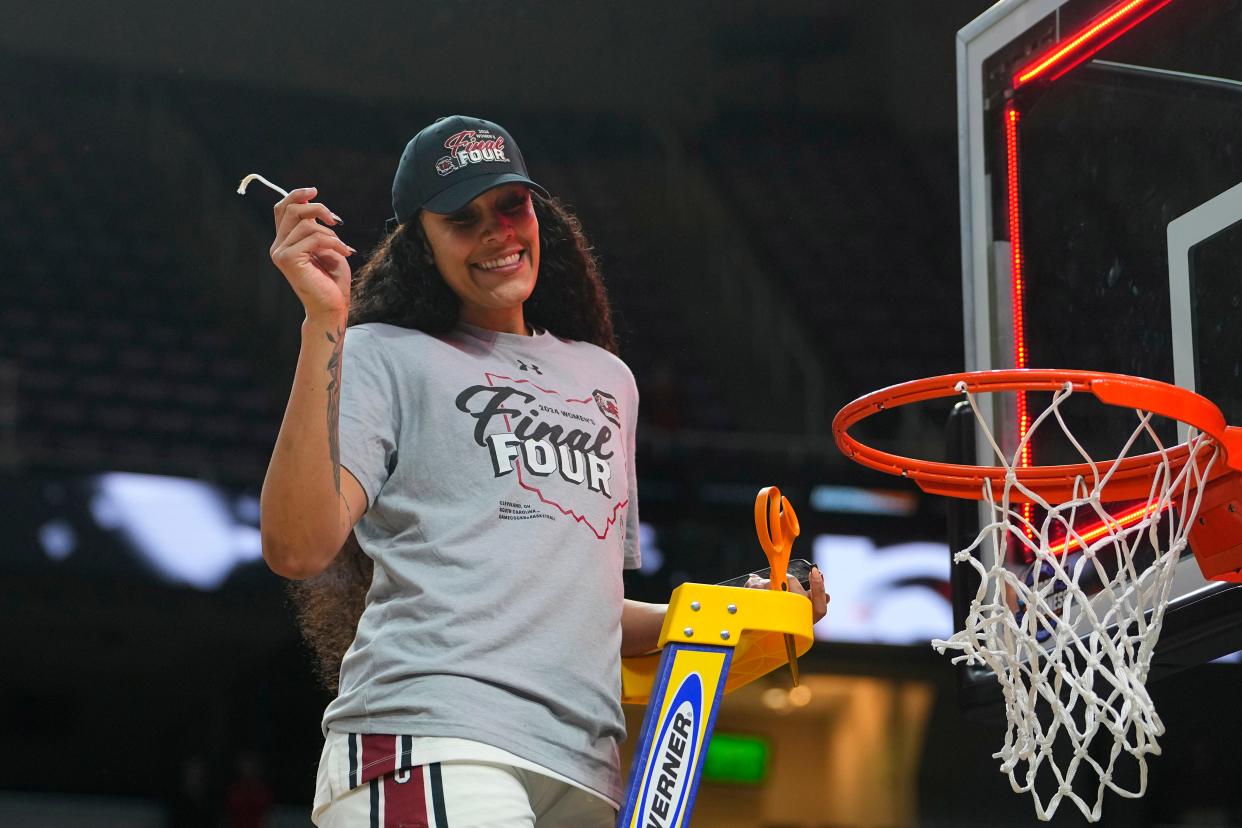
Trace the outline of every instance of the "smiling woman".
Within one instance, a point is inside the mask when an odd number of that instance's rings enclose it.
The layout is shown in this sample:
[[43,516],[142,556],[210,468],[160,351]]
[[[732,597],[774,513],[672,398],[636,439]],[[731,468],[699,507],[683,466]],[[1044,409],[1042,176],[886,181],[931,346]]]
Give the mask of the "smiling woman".
[[424,210],[420,217],[422,228],[433,251],[435,264],[442,277],[462,303],[459,320],[494,330],[523,335],[528,333],[522,306],[535,287],[540,258],[539,229],[528,187],[515,183],[500,186],[479,195],[463,208],[447,216]]
[[307,190],[294,191],[277,205],[273,259],[307,308],[298,371],[262,494],[263,554],[273,570],[292,579],[300,618],[336,696],[327,708],[313,819],[321,826],[392,824],[570,826],[611,826],[621,788],[618,745],[625,733],[620,707],[620,655],[653,649],[666,607],[624,600],[621,570],[640,565],[634,439],[638,399],[632,373],[617,357],[606,293],[578,221],[529,176],[517,144],[499,124],[455,116],[435,122],[409,141],[396,173],[392,195],[396,224],[354,277],[334,228],[341,220]]

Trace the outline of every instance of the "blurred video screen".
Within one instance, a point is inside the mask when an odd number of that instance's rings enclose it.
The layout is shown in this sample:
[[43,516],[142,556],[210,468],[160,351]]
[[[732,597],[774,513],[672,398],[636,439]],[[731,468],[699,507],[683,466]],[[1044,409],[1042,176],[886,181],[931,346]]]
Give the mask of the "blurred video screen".
[[831,601],[828,614],[815,628],[816,638],[825,641],[878,644],[907,645],[927,644],[932,638],[946,638],[953,633],[953,620],[949,594],[950,554],[946,543],[918,540],[880,545],[869,536],[822,534],[814,538],[814,560],[824,575]]

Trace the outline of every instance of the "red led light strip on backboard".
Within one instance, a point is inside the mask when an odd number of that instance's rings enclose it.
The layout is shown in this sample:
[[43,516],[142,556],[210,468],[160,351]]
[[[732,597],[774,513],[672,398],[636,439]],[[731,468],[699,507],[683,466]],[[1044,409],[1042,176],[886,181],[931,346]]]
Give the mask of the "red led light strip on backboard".
[[[1012,91],[1045,75],[1049,81],[1055,81],[1171,1],[1167,0],[1128,0],[1105,11],[1079,32],[1059,43],[1018,70],[1012,78]],[[1008,230],[1011,252],[1012,311],[1015,367],[1026,368],[1028,360],[1024,313],[1026,286],[1023,268],[1024,262],[1021,228],[1018,126],[1020,117],[1015,101],[1012,97],[1005,106],[1004,115],[1008,208]],[[1029,430],[1030,416],[1025,392],[1017,392],[1018,441],[1024,441]],[[1033,506],[1028,502],[1021,507],[1028,537],[1033,537]],[[1017,458],[1019,467],[1030,467],[1031,445],[1026,442]]]
[[1089,24],[1082,31],[1026,65],[1014,75],[1011,87],[1015,90],[1032,81],[1047,74],[1049,80],[1056,80],[1161,8],[1172,0],[1130,0],[1104,13]]
[[[1016,368],[1027,368],[1027,350],[1025,341],[1023,256],[1019,191],[1018,146],[1018,131],[1019,113],[1011,100],[1006,106],[1004,115],[1005,121],[1007,157],[1008,222],[1011,256],[1012,308],[1014,345],[1014,364]],[[1025,392],[1018,392],[1017,396],[1018,440],[1025,438],[1030,424]],[[1023,446],[1018,465],[1025,467],[1030,465],[1030,444]]]
[[1082,547],[1111,531],[1127,527],[1150,515],[1169,507],[1169,503],[1164,505],[1149,503],[1143,505],[1112,518],[1110,522],[1102,522],[1089,529],[1050,547],[1049,551],[1055,555],[1061,555],[1073,549]]
[[[1025,283],[1023,273],[1023,252],[1021,236],[1020,191],[1018,140],[1019,113],[1012,100],[1007,103],[1004,114],[1007,162],[1008,224],[1011,260],[1012,310],[1014,345],[1014,364],[1016,368],[1027,368],[1027,351],[1025,337],[1024,306]],[[1030,424],[1026,392],[1018,390],[1016,397],[1018,436],[1020,443],[1026,439]],[[1033,538],[1033,504],[1026,502],[1020,506],[1027,536]],[[1022,444],[1017,461],[1018,467],[1030,467],[1031,453],[1029,441]]]

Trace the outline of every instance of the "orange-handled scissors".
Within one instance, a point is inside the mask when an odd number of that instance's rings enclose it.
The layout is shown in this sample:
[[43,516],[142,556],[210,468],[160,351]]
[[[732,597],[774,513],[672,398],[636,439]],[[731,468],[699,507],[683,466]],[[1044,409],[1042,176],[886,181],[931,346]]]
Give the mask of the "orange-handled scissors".
[[[755,503],[755,521],[758,538],[770,565],[769,588],[780,591],[788,591],[787,572],[793,543],[800,532],[799,522],[793,507],[774,485],[760,490]],[[795,643],[792,635],[786,634],[784,640],[794,685],[798,685],[799,679]]]

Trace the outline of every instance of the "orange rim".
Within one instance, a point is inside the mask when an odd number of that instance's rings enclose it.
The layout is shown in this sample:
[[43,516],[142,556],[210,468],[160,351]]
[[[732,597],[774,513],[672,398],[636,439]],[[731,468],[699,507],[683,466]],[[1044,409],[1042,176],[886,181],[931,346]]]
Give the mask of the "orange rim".
[[[1007,469],[1001,466],[975,466],[916,459],[888,453],[861,443],[847,432],[852,426],[877,412],[928,400],[961,395],[960,383],[971,393],[990,393],[1012,391],[1058,391],[1068,382],[1075,392],[1089,392],[1106,405],[1146,411],[1191,425],[1214,440],[1223,449],[1223,459],[1211,477],[1219,476],[1230,468],[1242,472],[1242,429],[1228,426],[1219,408],[1201,395],[1167,383],[1124,375],[1080,370],[1012,369],[958,373],[922,379],[891,386],[861,397],[840,409],[831,426],[837,446],[847,458],[884,473],[910,478],[929,493],[968,499],[983,499],[984,485],[989,483],[994,497],[1002,497]],[[1148,498],[1155,469],[1167,459],[1174,470],[1180,470],[1190,454],[1187,445],[1182,444],[1163,453],[1155,452],[1121,460],[1108,480],[1106,501]],[[1075,483],[1080,477],[1090,480],[1093,473],[1090,463],[1068,465],[1016,467],[1015,476],[1029,491],[1051,503],[1072,498]],[[1014,488],[1009,497],[1018,502],[1030,499]],[[1098,469],[1111,468],[1111,460],[1096,463]]]

